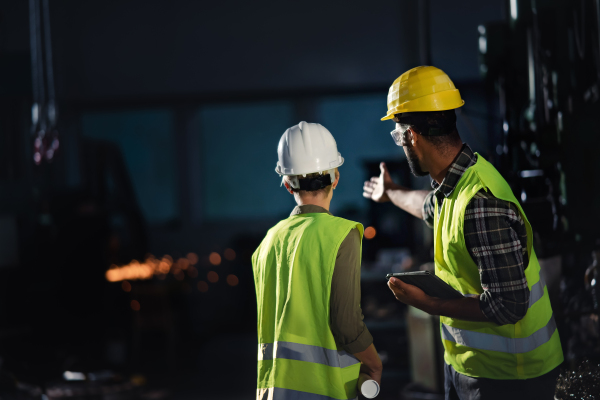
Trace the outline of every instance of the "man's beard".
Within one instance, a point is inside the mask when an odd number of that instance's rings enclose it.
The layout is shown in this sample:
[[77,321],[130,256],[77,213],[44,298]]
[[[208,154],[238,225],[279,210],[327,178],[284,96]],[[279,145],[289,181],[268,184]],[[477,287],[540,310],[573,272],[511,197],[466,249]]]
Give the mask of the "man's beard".
[[428,175],[428,172],[423,171],[421,167],[420,166],[419,161],[414,151],[411,147],[406,146],[405,148],[407,155],[407,160],[411,171],[414,176],[420,177]]

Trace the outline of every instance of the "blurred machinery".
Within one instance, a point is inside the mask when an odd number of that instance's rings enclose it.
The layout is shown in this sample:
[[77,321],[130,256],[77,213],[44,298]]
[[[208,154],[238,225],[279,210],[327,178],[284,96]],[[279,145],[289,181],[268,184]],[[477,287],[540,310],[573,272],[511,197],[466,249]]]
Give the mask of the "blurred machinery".
[[69,110],[65,113],[69,118],[61,120],[61,147],[71,150],[62,157],[54,157],[58,147],[58,127],[52,67],[52,47],[50,39],[50,17],[47,0],[31,0],[29,4],[31,75],[31,84],[24,72],[30,72],[19,56],[10,55],[3,65],[3,72],[13,72],[14,85],[0,91],[4,108],[0,106],[0,176],[2,186],[0,228],[4,237],[0,275],[2,286],[0,297],[0,336],[4,339],[0,351],[6,368],[23,379],[39,384],[68,367],[94,369],[105,368],[105,336],[117,326],[120,330],[119,336],[131,337],[128,308],[107,310],[108,282],[103,278],[108,265],[142,258],[146,251],[146,230],[120,150],[113,143],[73,136],[73,115]]
[[[536,251],[543,264],[559,266],[563,276],[559,289],[560,299],[553,298],[555,313],[562,325],[561,336],[567,360],[574,362],[584,357],[599,357],[598,348],[584,344],[598,341],[598,305],[592,301],[591,292],[584,287],[584,272],[591,263],[592,251],[598,246],[600,211],[595,204],[600,192],[600,164],[597,159],[600,137],[598,133],[600,118],[600,1],[526,0],[508,0],[506,4],[508,18],[506,22],[478,26],[480,71],[491,99],[496,98],[499,105],[500,128],[495,133],[497,158],[494,163],[512,187],[534,229]],[[546,269],[546,275],[560,277],[555,270]],[[552,295],[553,283],[548,282]]]
[[[478,26],[479,67],[491,115],[486,116],[492,121],[489,142],[492,146],[491,160],[510,184],[534,229],[534,245],[544,271],[560,332],[568,367],[573,368],[583,360],[600,358],[600,333],[597,279],[600,275],[597,268],[600,245],[600,211],[596,200],[600,195],[600,163],[597,156],[600,142],[600,1],[532,0],[505,0],[507,20]],[[389,333],[397,340],[389,354],[388,366],[409,373],[413,384],[405,388],[403,398],[435,397],[443,389],[441,372],[435,365],[442,362],[437,322],[432,317],[409,311],[400,328]],[[370,219],[378,235],[387,222],[395,219],[407,229],[372,242],[365,241],[365,266],[377,267],[377,261],[388,247],[408,246],[414,259],[409,268],[415,268],[430,259],[431,239],[415,225],[394,214],[392,209],[376,205],[371,208]],[[380,284],[377,275],[367,269],[363,277],[363,307],[368,327],[371,308],[381,315],[389,307],[383,298],[373,307],[375,289],[371,282]],[[394,364],[394,350],[410,352],[410,364]],[[400,172],[397,181],[408,182],[400,164],[389,168]],[[370,176],[379,174],[374,163],[368,166]],[[379,342],[387,333],[375,332]],[[389,350],[380,344],[387,358]]]
[[510,182],[536,232],[536,249],[542,258],[562,253],[572,243],[579,243],[590,251],[600,235],[598,228],[592,223],[599,220],[600,212],[592,206],[592,198],[598,195],[597,183],[599,179],[600,165],[593,159],[600,141],[595,131],[600,117],[600,96],[598,87],[600,78],[600,5],[598,1],[510,0],[507,4],[509,18],[507,22],[479,26],[480,71],[490,94],[498,97],[501,127],[496,138],[497,166]]

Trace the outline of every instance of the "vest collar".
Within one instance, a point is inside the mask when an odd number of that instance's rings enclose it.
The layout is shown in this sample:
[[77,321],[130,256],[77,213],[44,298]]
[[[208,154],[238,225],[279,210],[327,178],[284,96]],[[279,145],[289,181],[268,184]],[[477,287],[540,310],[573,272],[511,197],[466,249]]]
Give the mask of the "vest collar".
[[460,179],[467,169],[477,162],[477,155],[472,150],[469,145],[465,143],[460,152],[453,161],[443,181],[439,185],[433,178],[431,181],[431,185],[434,190],[435,197],[440,201],[450,196],[457,185]]
[[329,211],[322,207],[315,205],[309,204],[305,204],[307,205],[300,205],[295,207],[292,211],[290,215],[291,216],[310,213],[326,213],[330,215],[332,215]]

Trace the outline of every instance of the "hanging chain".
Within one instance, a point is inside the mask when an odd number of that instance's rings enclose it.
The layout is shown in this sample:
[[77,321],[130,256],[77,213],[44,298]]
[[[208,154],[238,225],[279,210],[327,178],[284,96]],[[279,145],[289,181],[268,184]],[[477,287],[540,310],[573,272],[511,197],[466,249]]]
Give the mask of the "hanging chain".
[[44,159],[50,163],[59,147],[58,131],[56,129],[57,123],[57,115],[53,68],[49,6],[49,0],[29,0],[30,43],[32,74],[33,103],[31,112],[32,124],[31,130],[33,138],[33,158],[36,165],[40,165]]

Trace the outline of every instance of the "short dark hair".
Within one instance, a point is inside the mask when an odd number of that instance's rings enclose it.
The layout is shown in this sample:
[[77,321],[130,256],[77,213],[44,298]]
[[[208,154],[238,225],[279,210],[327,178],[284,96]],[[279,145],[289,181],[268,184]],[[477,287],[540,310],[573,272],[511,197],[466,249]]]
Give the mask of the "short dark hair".
[[462,144],[462,140],[459,135],[456,127],[452,132],[446,135],[440,136],[435,136],[421,135],[422,138],[433,145],[435,147],[441,150],[453,145],[457,145]]
[[458,132],[456,125],[456,114],[454,108],[452,110],[396,114],[394,120],[398,122],[406,123],[425,140],[433,145],[438,149],[443,150],[453,145],[463,144]]
[[[332,184],[329,185],[320,189],[311,191],[305,190],[296,189],[292,188],[292,192],[301,196],[305,196],[309,193],[312,197],[316,197],[322,193],[326,198],[332,189]],[[310,174],[306,174],[306,176],[299,177],[299,180],[308,179],[317,177],[322,176],[323,173],[312,173]],[[291,187],[290,179],[289,176],[285,175],[282,178],[283,181],[288,183]],[[336,177],[340,175],[338,171],[335,167],[335,173]]]

